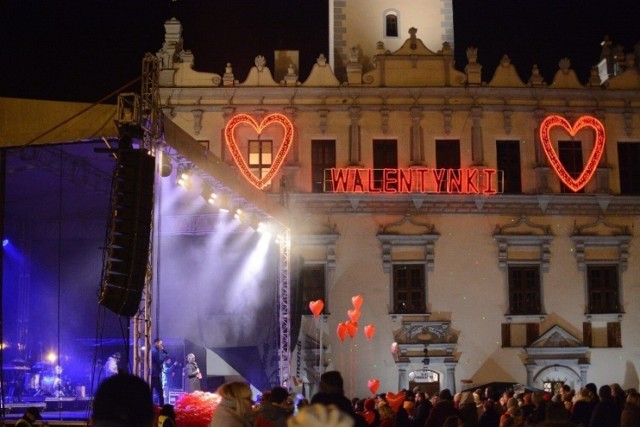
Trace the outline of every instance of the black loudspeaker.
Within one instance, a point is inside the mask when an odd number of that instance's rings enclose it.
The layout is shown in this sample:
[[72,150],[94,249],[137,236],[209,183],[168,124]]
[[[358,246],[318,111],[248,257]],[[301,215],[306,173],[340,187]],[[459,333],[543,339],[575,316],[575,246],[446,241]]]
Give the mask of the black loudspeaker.
[[119,315],[130,317],[137,313],[146,281],[153,207],[154,168],[155,164],[154,158],[144,150],[118,150],[111,205],[111,219],[107,237],[106,260],[99,301],[100,304]]

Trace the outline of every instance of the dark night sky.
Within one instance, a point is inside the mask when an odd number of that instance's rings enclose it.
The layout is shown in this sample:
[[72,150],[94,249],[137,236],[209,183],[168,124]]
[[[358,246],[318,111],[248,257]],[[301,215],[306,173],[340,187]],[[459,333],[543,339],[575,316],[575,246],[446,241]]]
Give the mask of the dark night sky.
[[[236,78],[243,80],[256,55],[270,56],[275,49],[299,49],[301,53],[301,79],[305,79],[312,64],[320,53],[328,54],[326,0],[55,0],[5,0],[0,3],[0,25],[2,69],[0,73],[0,96],[92,102],[97,101],[140,75],[142,58],[145,52],[156,52],[161,46],[164,35],[163,22],[174,15],[183,23],[185,48],[194,51],[197,69],[223,74],[226,61],[233,64]],[[462,71],[466,63],[465,51],[468,46],[478,47],[478,62],[483,65],[483,80],[490,79],[503,54],[508,53],[524,81],[528,79],[533,63],[538,64],[546,81],[550,82],[561,58],[568,57],[582,82],[586,82],[590,67],[599,61],[600,42],[607,33],[615,44],[622,44],[629,53],[640,39],[640,1],[538,0],[528,2],[513,0],[454,0],[455,50],[457,68]]]

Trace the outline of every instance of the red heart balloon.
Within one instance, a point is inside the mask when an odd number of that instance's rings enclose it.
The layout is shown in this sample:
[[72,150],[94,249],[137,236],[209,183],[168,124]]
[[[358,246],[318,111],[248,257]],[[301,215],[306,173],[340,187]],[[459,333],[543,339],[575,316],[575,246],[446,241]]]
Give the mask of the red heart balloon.
[[348,333],[351,338],[354,338],[357,332],[358,325],[357,322],[348,321],[344,322],[345,325]]
[[347,312],[349,319],[353,322],[357,323],[359,319],[361,314],[360,310],[356,309],[352,309],[354,310],[348,310]]
[[322,311],[324,307],[324,303],[322,299],[318,299],[320,300],[312,301],[309,303],[309,307],[314,316],[315,317],[319,317],[319,316]]
[[[606,136],[603,124],[597,119],[591,116],[582,116],[571,126],[567,120],[562,117],[556,115],[552,115],[545,118],[542,122],[540,128],[540,138],[543,149],[551,165],[558,176],[567,187],[576,192],[583,188],[590,180],[596,171],[599,162],[604,150]],[[594,145],[589,158],[583,170],[577,178],[570,176],[561,162],[552,144],[550,133],[552,128],[557,126],[560,127],[573,137],[583,128],[592,128],[595,132],[595,138]]]
[[371,379],[369,380],[368,381],[368,388],[372,394],[376,394],[378,390],[380,385],[380,381],[377,379]]
[[[225,128],[224,134],[227,144],[234,159],[241,172],[248,181],[261,190],[268,185],[279,170],[284,161],[292,143],[294,133],[293,126],[289,119],[281,114],[272,114],[265,117],[259,125],[251,116],[244,114],[238,114],[230,119]],[[259,178],[254,175],[248,166],[236,140],[235,129],[242,124],[249,125],[259,136],[269,126],[273,124],[278,124],[283,127],[284,133],[282,143],[272,162],[271,167],[263,177]]]
[[406,396],[405,397],[405,392],[401,391],[397,393],[387,392],[386,395],[386,399],[389,405],[394,413],[397,413],[399,409],[403,404]]
[[364,333],[367,339],[370,340],[374,335],[376,330],[374,325],[373,324],[369,324],[369,325],[364,326]]
[[337,327],[337,334],[340,340],[340,341],[344,341],[347,335],[347,327],[345,323],[343,322],[344,323],[339,323]]
[[353,306],[356,310],[360,310],[360,306],[361,307],[363,302],[363,298],[362,295],[357,295],[352,297],[352,302]]

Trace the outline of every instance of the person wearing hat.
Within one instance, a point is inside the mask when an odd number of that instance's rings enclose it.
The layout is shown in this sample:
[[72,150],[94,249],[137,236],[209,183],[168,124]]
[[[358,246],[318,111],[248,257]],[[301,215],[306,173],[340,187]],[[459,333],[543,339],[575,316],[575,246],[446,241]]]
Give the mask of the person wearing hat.
[[23,416],[16,422],[15,427],[33,427],[35,422],[42,419],[40,411],[37,407],[30,407],[26,409],[26,410]]

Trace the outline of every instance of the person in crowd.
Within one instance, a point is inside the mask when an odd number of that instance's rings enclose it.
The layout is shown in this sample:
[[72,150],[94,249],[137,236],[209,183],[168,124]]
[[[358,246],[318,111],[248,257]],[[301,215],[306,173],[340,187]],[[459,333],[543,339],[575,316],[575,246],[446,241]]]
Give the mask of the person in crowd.
[[154,346],[151,352],[151,385],[152,393],[156,392],[159,406],[164,406],[164,392],[161,377],[163,369],[163,363],[168,354],[168,353],[163,346],[163,340],[157,337],[154,341]]
[[390,406],[386,401],[380,401],[378,404],[377,409],[379,413],[380,417],[380,427],[395,427],[395,417],[393,411]]
[[244,382],[238,381],[234,381],[223,384],[217,389],[216,393],[221,397],[221,401],[215,410],[211,421],[208,427],[253,427],[254,421],[252,410],[253,402],[251,388]]
[[462,393],[458,409],[458,415],[461,420],[464,427],[477,427],[478,421],[478,415],[473,395],[472,393],[467,391]]
[[445,421],[442,426],[445,427],[462,427],[463,423],[461,419],[456,415],[453,415],[448,417]]
[[626,403],[623,410],[621,414],[620,423],[620,427],[629,427],[640,426],[640,394],[635,391],[631,391],[627,393]]
[[339,371],[327,371],[321,375],[318,392],[312,397],[311,404],[315,404],[334,405],[354,419],[354,423],[356,427],[366,427],[366,423],[363,418],[356,415],[349,399],[344,395],[344,384],[342,376]]
[[445,389],[441,390],[438,396],[438,400],[431,411],[424,427],[438,427],[442,426],[447,418],[453,415],[458,415],[458,411],[454,406],[453,397],[449,389]]
[[586,387],[582,387],[579,392],[577,397],[572,406],[570,420],[579,427],[587,427],[589,424],[594,406],[592,403],[592,399],[590,391]]
[[500,416],[499,407],[493,399],[488,399],[484,401],[484,410],[482,414],[478,419],[478,427],[499,427],[500,420]]
[[34,427],[34,425],[37,421],[42,420],[42,417],[40,411],[37,407],[28,407],[21,418],[18,419],[15,424],[16,427]]
[[293,404],[289,397],[289,393],[284,387],[277,386],[272,388],[268,400],[264,402],[260,409],[255,412],[255,427],[286,427],[286,422],[289,416],[291,416],[293,412]]
[[624,408],[626,401],[626,393],[618,383],[614,383],[610,385],[612,393],[612,399],[614,404],[615,410],[619,418]]
[[189,353],[186,357],[186,363],[184,368],[185,380],[185,391],[189,393],[201,390],[200,381],[202,379],[202,375],[197,364],[195,355],[193,353]]
[[526,419],[527,425],[534,426],[545,421],[546,416],[546,412],[547,402],[544,398],[544,392],[540,391],[535,391],[532,395],[532,403],[534,406],[534,408],[530,415]]
[[545,420],[541,423],[537,424],[538,427],[572,427],[575,425],[570,422],[570,412],[566,408],[563,402],[559,401],[560,402],[549,402],[546,407],[545,414]]
[[94,397],[91,418],[91,427],[152,427],[154,418],[152,394],[148,384],[140,378],[132,375],[124,374],[112,376],[101,383]]
[[289,417],[287,424],[288,427],[353,427],[354,423],[353,418],[349,416],[334,406],[321,404],[311,404],[302,408],[295,416]]
[[375,400],[371,398],[368,398],[364,400],[363,406],[364,408],[362,415],[366,422],[369,427],[380,427],[380,415],[376,408],[376,404]]
[[618,427],[620,424],[620,414],[618,414],[612,397],[611,387],[608,385],[604,385],[599,388],[598,396],[600,400],[596,405],[593,410],[589,424],[589,427]]
[[176,427],[176,414],[173,405],[166,404],[162,406],[162,407],[159,413],[157,427]]
[[118,352],[116,352],[109,356],[103,367],[102,374],[102,379],[106,379],[114,375],[118,374],[119,370],[119,363],[122,355]]
[[432,408],[432,404],[427,398],[424,392],[418,390],[415,394],[415,404],[413,421],[412,423],[413,427],[423,427],[427,419]]
[[528,391],[523,394],[522,399],[522,403],[520,407],[524,419],[527,420],[531,414],[532,414],[535,409],[535,406],[532,402],[532,393]]

